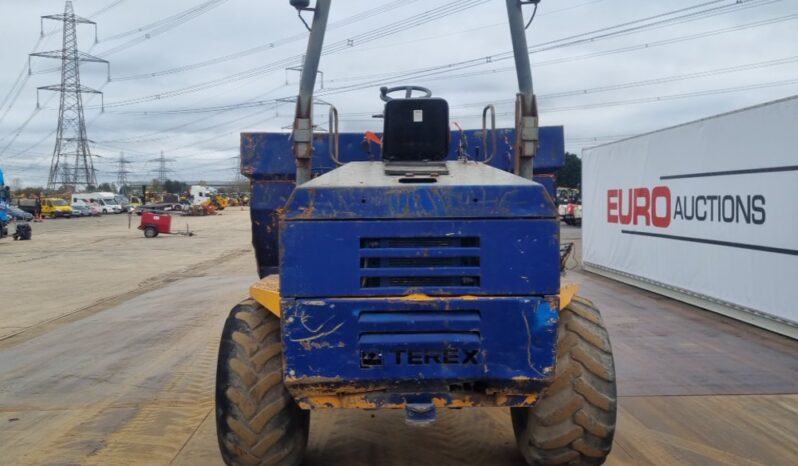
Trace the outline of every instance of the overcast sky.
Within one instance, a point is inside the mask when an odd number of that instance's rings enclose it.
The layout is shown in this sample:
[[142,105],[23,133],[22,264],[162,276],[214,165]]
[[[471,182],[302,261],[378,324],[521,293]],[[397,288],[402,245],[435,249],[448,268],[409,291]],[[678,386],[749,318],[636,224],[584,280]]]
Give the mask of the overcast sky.
[[[100,43],[95,44],[91,26],[79,26],[79,49],[110,60],[112,81],[107,83],[105,66],[86,62],[81,67],[81,84],[104,91],[105,113],[99,110],[100,99],[85,95],[86,119],[100,181],[113,181],[120,151],[130,160],[131,179],[152,179],[156,163],[148,162],[164,150],[178,179],[232,179],[240,131],[277,131],[291,123],[293,106],[269,101],[297,93],[298,72],[284,70],[304,51],[306,31],[287,0],[74,0],[75,13],[98,22]],[[536,92],[540,99],[542,125],[564,125],[568,151],[577,152],[583,147],[791,95],[798,94],[798,0],[671,0],[667,2],[632,0],[543,0],[528,36],[529,45],[552,43],[531,55]],[[512,103],[517,87],[512,60],[502,59],[511,48],[504,0],[333,0],[327,44],[345,43],[322,58],[326,99],[338,106],[344,131],[380,130],[381,122],[367,117],[380,111],[379,84],[394,74],[492,56],[477,65],[424,77],[410,77],[402,83],[427,86],[450,102],[452,117],[466,127],[480,126],[481,103],[496,101],[500,126],[512,125]],[[36,110],[36,87],[59,83],[58,61],[34,58],[32,75],[26,74],[29,52],[61,49],[59,22],[45,21],[45,38],[40,38],[40,16],[64,12],[63,0],[0,0],[0,121],[0,163],[8,180],[19,179],[28,186],[45,184],[52,154],[59,102],[51,92],[41,91],[41,110]],[[453,3],[458,9],[424,25],[409,24],[408,18]],[[264,101],[257,107],[212,109],[206,108]],[[326,109],[319,107],[316,114],[326,122]],[[560,40],[575,36],[589,41]],[[378,8],[372,15],[357,15]],[[639,30],[616,32],[640,26]]]

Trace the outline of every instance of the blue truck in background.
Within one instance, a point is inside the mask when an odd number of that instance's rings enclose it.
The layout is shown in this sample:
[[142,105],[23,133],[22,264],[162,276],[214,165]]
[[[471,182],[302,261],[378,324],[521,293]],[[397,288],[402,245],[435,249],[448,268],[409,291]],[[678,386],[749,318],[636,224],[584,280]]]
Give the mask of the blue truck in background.
[[[3,170],[0,167],[0,240],[9,236],[9,226],[14,219],[9,211],[12,200],[10,194],[10,190],[5,183]],[[32,231],[28,222],[20,222],[16,224],[16,229],[12,236],[14,240],[30,240],[32,235]]]

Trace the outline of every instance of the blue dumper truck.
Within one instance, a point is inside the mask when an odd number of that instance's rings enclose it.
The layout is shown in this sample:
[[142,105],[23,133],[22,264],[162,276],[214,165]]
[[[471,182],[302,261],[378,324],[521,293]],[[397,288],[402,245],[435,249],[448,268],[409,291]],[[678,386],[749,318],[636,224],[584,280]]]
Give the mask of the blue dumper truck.
[[611,450],[617,405],[612,349],[599,312],[591,302],[576,295],[578,286],[561,281],[559,227],[553,174],[564,164],[563,128],[539,126],[524,33],[523,5],[537,2],[506,0],[519,80],[514,128],[498,129],[489,123],[493,108],[485,107],[482,130],[450,131],[448,102],[417,85],[381,89],[383,128],[380,134],[338,133],[337,112],[331,105],[329,134],[314,133],[313,92],[331,0],[290,0],[300,13],[313,15],[292,133],[244,133],[241,137],[242,172],[252,180],[251,210],[253,241],[261,280],[250,287],[250,297],[231,310],[221,337],[216,380],[216,416],[219,447],[227,465],[300,465],[308,440],[310,414],[317,409],[403,409],[408,424],[421,426],[434,422],[439,410],[478,407],[509,408],[519,450],[529,464],[602,464]]

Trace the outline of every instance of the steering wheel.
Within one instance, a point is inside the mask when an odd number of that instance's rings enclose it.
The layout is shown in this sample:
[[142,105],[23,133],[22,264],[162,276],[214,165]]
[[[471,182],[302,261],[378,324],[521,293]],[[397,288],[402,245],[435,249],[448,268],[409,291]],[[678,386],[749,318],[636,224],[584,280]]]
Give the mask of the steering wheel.
[[432,96],[431,90],[427,88],[419,86],[406,85],[404,86],[399,86],[390,88],[386,87],[380,87],[380,97],[385,103],[394,99],[387,94],[390,94],[399,91],[405,91],[405,98],[409,99],[414,98],[412,95],[413,91],[418,91],[425,94],[423,96],[415,97],[416,98],[428,98]]

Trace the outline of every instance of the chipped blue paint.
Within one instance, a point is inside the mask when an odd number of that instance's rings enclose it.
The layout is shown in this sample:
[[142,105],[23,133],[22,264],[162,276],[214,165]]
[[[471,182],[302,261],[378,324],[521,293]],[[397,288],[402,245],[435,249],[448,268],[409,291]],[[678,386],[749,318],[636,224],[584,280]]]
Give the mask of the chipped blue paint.
[[[395,393],[424,387],[434,391],[464,384],[478,384],[482,393],[493,390],[533,394],[548,380],[555,358],[557,313],[546,299],[539,298],[486,297],[477,299],[445,298],[411,300],[396,298],[338,298],[319,300],[283,299],[284,376],[290,391],[298,393],[323,391],[334,393],[355,385],[385,392],[374,396],[382,402],[390,402]],[[363,365],[363,353],[374,353],[381,356],[381,364]],[[477,351],[474,363],[463,363],[465,350]],[[440,355],[448,351],[453,358],[446,364]]]

